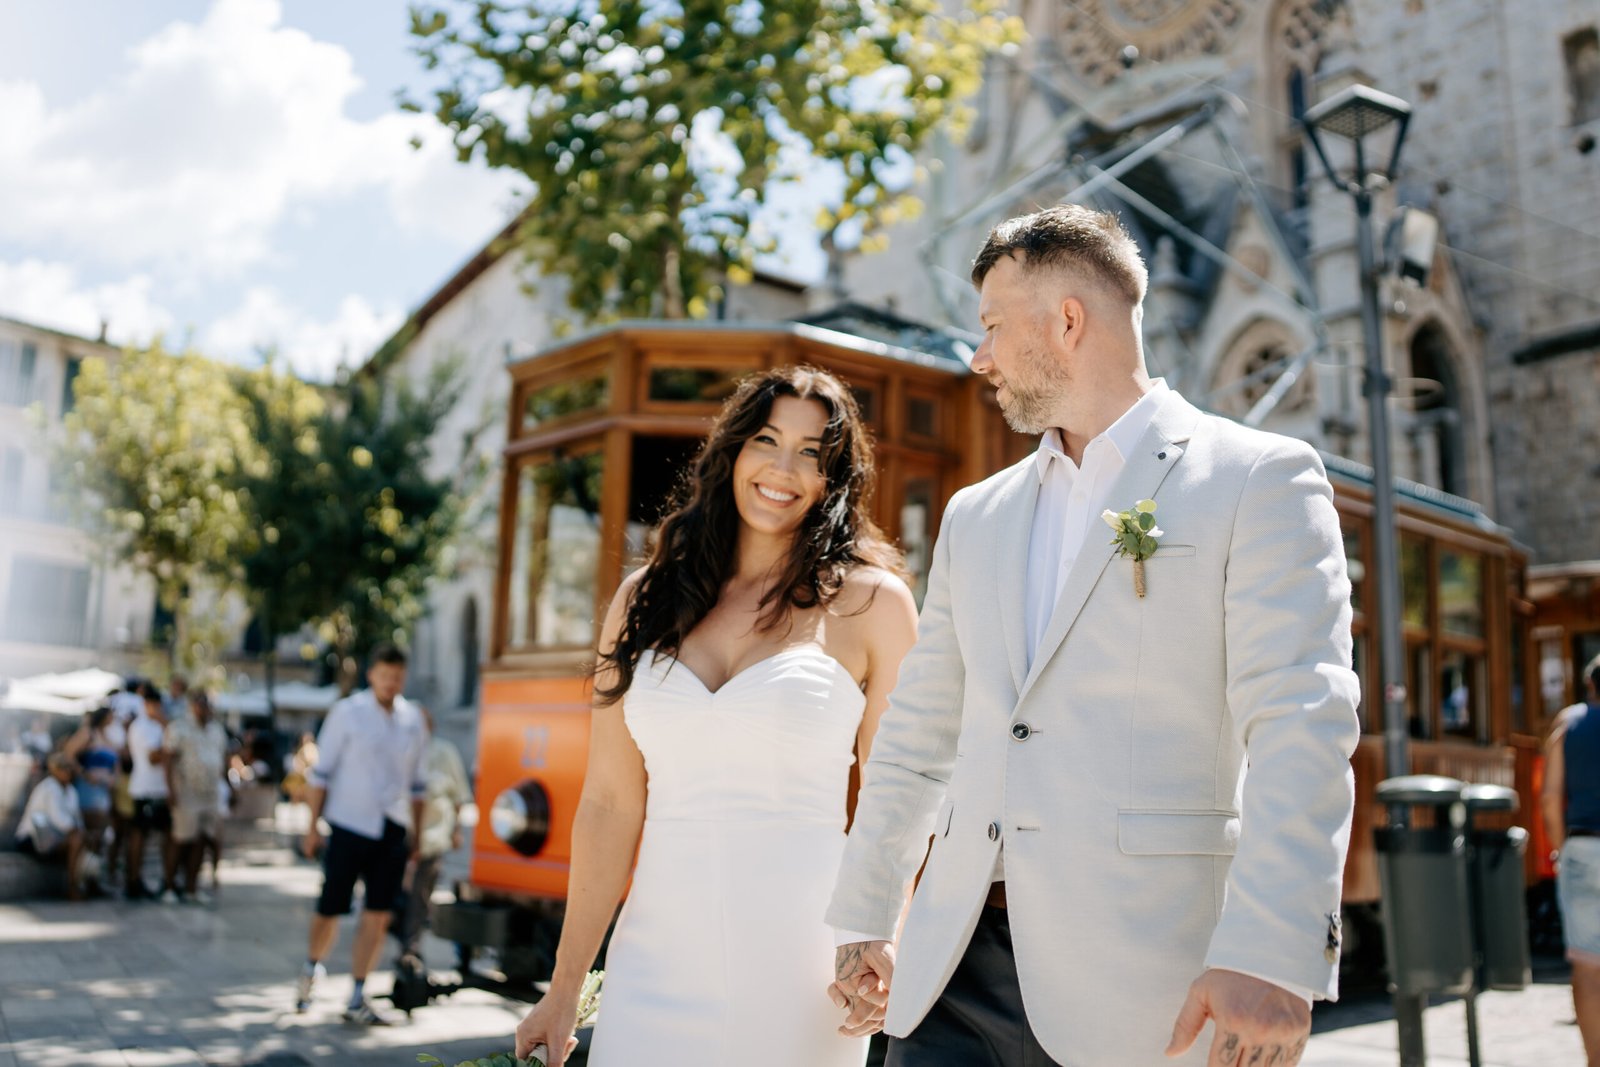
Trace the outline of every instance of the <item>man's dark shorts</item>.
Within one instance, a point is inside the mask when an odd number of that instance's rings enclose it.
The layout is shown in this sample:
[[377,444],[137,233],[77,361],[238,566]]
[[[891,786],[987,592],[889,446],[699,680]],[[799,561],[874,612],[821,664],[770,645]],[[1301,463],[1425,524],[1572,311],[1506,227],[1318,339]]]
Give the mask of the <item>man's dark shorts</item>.
[[355,882],[360,878],[365,888],[364,910],[384,913],[392,910],[403,878],[408,858],[407,831],[397,823],[385,819],[382,838],[372,839],[352,832],[336,825],[332,826],[324,855],[324,885],[316,910],[322,916],[337,916],[350,913]]
[[146,832],[168,833],[171,827],[171,813],[168,801],[164,798],[133,798],[133,811],[132,824],[135,829]]

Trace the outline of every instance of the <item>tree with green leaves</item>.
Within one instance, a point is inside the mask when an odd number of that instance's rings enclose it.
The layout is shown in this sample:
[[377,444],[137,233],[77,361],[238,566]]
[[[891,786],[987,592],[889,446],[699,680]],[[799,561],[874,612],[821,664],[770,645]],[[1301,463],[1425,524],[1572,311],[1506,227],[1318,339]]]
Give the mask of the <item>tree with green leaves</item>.
[[170,353],[158,342],[146,349],[126,351],[118,360],[85,359],[75,385],[76,406],[65,418],[55,463],[81,492],[77,502],[105,533],[113,555],[151,576],[161,605],[173,614],[172,667],[191,671],[211,661],[219,636],[193,618],[189,593],[213,578],[222,577],[224,584],[237,574],[237,561],[256,539],[241,479],[262,462],[262,453],[248,428],[245,406],[226,368],[194,353]]
[[[986,55],[1020,39],[1020,24],[995,0],[970,0],[954,15],[941,0],[680,0],[464,0],[414,6],[411,29],[427,68],[446,75],[429,109],[453,134],[460,157],[521,171],[536,185],[519,224],[519,242],[546,276],[566,280],[568,302],[586,318],[704,315],[726,281],[748,281],[756,255],[772,249],[771,239],[752,233],[752,220],[772,181],[796,177],[780,157],[788,145],[834,167],[843,175],[842,197],[819,219],[823,243],[834,246],[846,230],[865,246],[881,240],[881,228],[918,210],[910,190],[913,155],[940,124],[964,122],[963,101],[978,87]],[[713,140],[737,155],[737,166],[717,166],[700,158]]]
[[391,641],[402,643],[425,608],[426,584],[449,565],[449,554],[475,484],[464,473],[429,474],[430,442],[461,396],[463,380],[459,363],[445,362],[416,387],[395,376],[358,375],[343,385],[319,420],[320,456],[312,481],[317,498],[310,505],[315,580],[328,586],[332,608],[319,616],[322,635],[338,656],[342,681],[349,683],[356,664],[375,643]]

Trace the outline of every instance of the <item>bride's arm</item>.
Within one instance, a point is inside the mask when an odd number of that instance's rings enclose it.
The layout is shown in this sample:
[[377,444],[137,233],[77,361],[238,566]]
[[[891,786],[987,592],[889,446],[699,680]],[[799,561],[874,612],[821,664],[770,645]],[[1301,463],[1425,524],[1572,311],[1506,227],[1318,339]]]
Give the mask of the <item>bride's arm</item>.
[[867,653],[867,672],[864,682],[866,703],[857,738],[858,767],[865,768],[878,726],[898,677],[901,662],[916,640],[917,608],[912,592],[898,576],[875,568],[861,570],[852,578],[871,585],[865,592],[871,603],[853,620]]
[[[624,723],[622,700],[605,707],[596,702],[592,710],[588,760],[581,797],[574,817],[567,905],[551,987],[576,996],[603,940],[627,881],[643,823],[646,797],[646,776],[643,758]],[[602,627],[599,648],[615,647],[635,581],[625,581],[613,600]],[[606,666],[596,675],[596,688],[615,683],[615,669]]]

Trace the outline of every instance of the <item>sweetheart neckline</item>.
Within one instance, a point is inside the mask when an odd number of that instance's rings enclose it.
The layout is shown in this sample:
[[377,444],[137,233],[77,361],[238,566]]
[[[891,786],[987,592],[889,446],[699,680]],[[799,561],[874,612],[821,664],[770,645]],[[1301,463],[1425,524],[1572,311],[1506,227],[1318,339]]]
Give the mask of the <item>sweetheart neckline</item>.
[[715,691],[707,686],[697,673],[680,659],[662,656],[653,649],[649,650],[652,657],[652,665],[661,658],[671,658],[673,665],[680,667],[708,696],[715,697],[735,682],[758,667],[788,654],[804,651],[814,652],[846,675],[859,690],[859,685],[844,664],[816,643],[805,643],[784,648],[750,664],[731,675]]

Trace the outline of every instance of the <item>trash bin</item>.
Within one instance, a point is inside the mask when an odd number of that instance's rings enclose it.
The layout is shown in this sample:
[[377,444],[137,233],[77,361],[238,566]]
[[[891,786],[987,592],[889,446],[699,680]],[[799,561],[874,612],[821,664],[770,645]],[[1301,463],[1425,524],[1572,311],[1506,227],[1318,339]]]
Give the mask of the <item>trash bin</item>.
[[1474,977],[1465,811],[1462,795],[1465,785],[1460,780],[1434,775],[1412,775],[1387,779],[1376,786],[1377,800],[1391,810],[1403,807],[1413,809],[1404,826],[1391,824],[1374,829],[1382,898],[1383,934],[1391,984],[1395,994],[1411,996],[1432,993],[1462,994],[1473,988]]
[[1470,894],[1474,909],[1476,944],[1480,954],[1478,989],[1522,990],[1532,981],[1524,877],[1524,858],[1528,833],[1521,827],[1486,829],[1473,825],[1481,813],[1513,813],[1519,804],[1515,789],[1499,785],[1474,784],[1466,786],[1461,795],[1467,811]]

